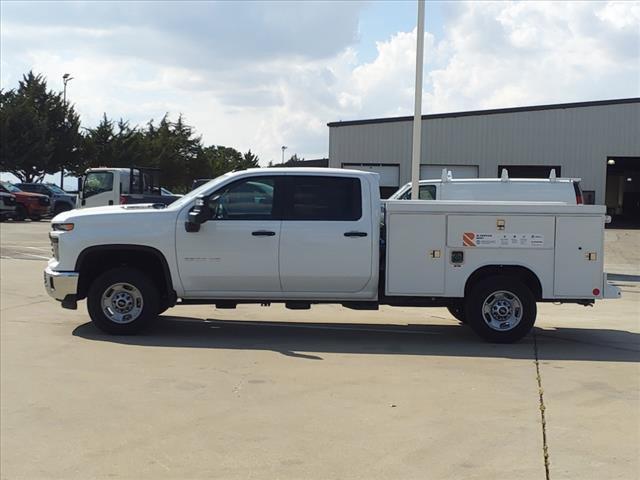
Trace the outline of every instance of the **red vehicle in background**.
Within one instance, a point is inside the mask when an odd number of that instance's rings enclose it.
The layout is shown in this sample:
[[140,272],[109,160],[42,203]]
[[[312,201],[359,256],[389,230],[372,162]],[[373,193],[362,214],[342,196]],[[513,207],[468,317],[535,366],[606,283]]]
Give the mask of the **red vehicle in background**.
[[44,216],[50,213],[50,199],[45,195],[27,192],[25,192],[7,182],[2,181],[0,184],[0,191],[14,195],[16,200],[16,207],[14,217],[15,220],[21,221],[29,218],[34,221],[38,221]]

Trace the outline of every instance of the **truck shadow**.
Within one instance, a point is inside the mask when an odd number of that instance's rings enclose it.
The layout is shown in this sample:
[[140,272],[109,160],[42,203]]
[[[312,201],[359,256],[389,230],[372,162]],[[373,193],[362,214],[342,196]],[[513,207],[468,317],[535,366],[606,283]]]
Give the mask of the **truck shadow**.
[[[274,351],[290,357],[321,361],[323,353],[443,356],[534,359],[534,336],[530,335],[517,344],[504,345],[484,343],[466,326],[457,324],[445,325],[412,324],[408,325],[382,324],[319,323],[297,322],[206,320],[186,317],[162,316],[148,332],[135,336],[113,336],[102,333],[89,322],[75,328],[72,335],[89,340],[148,347],[166,347],[259,350]],[[534,332],[537,340],[540,360],[551,360],[640,362],[639,334],[619,330],[563,328],[544,330],[536,328]]]

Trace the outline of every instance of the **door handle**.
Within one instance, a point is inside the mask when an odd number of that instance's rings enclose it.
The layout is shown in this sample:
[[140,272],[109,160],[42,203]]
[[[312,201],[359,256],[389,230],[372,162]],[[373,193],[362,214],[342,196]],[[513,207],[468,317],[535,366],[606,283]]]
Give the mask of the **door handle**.
[[275,236],[275,232],[273,231],[260,230],[258,231],[254,231],[252,232],[252,236]]
[[366,237],[368,233],[364,232],[354,231],[348,231],[350,232],[345,232],[344,235],[346,237]]

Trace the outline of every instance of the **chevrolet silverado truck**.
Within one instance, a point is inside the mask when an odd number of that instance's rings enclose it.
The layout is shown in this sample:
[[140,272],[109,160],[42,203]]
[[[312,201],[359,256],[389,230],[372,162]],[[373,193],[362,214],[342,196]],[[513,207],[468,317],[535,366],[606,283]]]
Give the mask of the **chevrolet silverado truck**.
[[168,205],[121,205],[63,212],[53,219],[50,236],[54,253],[44,273],[45,289],[66,308],[76,309],[78,301],[86,298],[89,315],[97,327],[111,334],[133,334],[152,323],[157,316],[174,305],[212,304],[219,308],[233,308],[242,302],[268,305],[277,301],[292,309],[309,309],[313,304],[332,303],[355,309],[377,310],[380,305],[430,307],[443,306],[487,341],[504,343],[517,341],[530,331],[536,319],[536,302],[591,304],[598,299],[620,297],[620,290],[609,283],[603,269],[605,207],[552,202],[380,201],[378,174],[351,170],[314,168],[250,169],[223,175]]

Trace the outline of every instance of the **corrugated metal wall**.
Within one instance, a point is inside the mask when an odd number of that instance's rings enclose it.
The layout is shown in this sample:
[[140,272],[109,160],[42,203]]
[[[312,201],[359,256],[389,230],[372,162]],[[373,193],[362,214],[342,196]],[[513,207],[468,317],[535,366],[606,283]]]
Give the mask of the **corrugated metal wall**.
[[[421,158],[421,164],[478,165],[480,177],[497,177],[499,165],[561,165],[563,177],[581,177],[583,190],[596,190],[596,203],[604,203],[607,156],[640,156],[640,102],[623,104],[587,106],[557,109],[424,119],[422,127],[423,148]],[[412,121],[330,126],[329,166],[339,168],[345,163],[400,164],[400,184],[410,181],[411,165]]]

